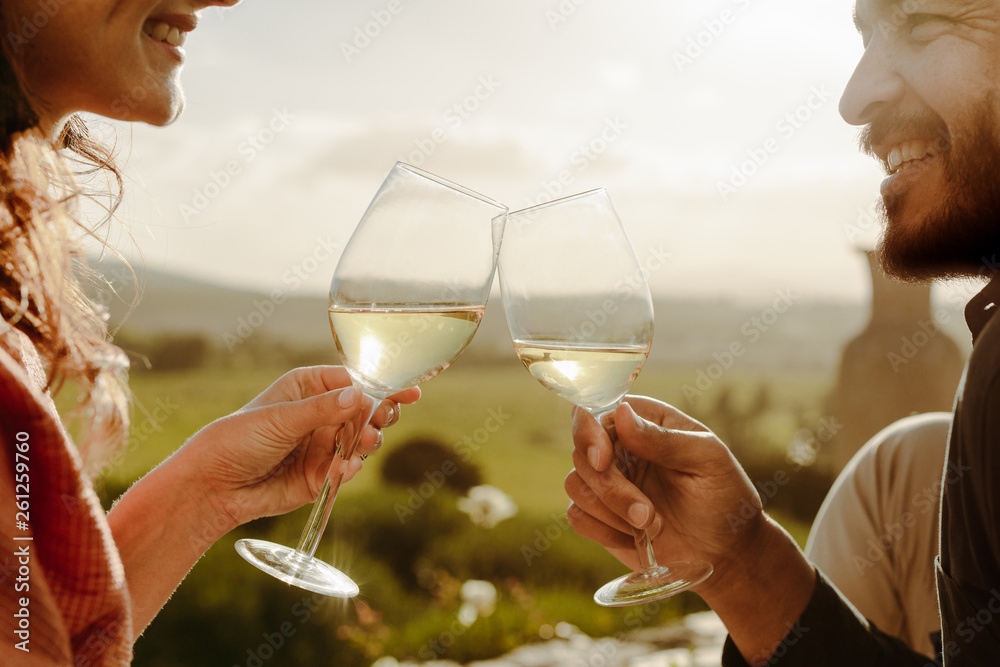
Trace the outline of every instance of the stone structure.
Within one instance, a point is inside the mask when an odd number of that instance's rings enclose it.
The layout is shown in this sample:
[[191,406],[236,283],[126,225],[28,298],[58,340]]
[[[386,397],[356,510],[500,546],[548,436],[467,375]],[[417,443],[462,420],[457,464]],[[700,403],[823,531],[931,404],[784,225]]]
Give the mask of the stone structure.
[[871,316],[866,328],[846,345],[842,355],[830,412],[843,426],[830,446],[835,474],[839,472],[861,446],[883,428],[898,419],[916,413],[951,410],[964,362],[962,353],[958,346],[941,328],[942,321],[956,314],[932,310],[930,285],[900,283],[884,276],[872,251],[866,251],[872,282]]

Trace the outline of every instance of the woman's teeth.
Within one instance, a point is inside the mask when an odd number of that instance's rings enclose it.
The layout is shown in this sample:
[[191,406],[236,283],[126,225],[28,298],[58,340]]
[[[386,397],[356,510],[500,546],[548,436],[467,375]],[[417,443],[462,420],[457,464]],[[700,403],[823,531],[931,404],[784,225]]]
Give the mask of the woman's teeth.
[[143,32],[155,40],[163,42],[176,47],[183,45],[187,34],[177,28],[161,21],[147,20],[143,26]]

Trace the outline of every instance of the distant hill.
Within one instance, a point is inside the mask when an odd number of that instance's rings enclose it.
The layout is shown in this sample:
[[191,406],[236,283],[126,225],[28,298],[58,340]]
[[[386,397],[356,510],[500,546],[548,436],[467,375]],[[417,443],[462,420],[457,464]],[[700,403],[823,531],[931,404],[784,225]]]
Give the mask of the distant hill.
[[[682,368],[701,368],[731,360],[744,368],[795,368],[814,371],[835,370],[843,345],[866,325],[867,305],[825,301],[799,301],[776,294],[772,302],[755,305],[738,304],[724,299],[702,300],[658,299],[655,304],[656,334],[649,364],[669,364]],[[112,325],[124,322],[123,331],[145,335],[174,333],[201,334],[218,347],[238,346],[250,337],[259,336],[306,348],[333,347],[328,321],[326,297],[312,296],[285,297],[279,291],[270,295],[224,287],[153,269],[143,269],[144,291],[135,309],[124,318],[135,289],[121,271],[101,266],[121,295],[110,302]],[[499,299],[492,298],[477,336],[466,354],[469,360],[490,361],[512,358],[513,353]],[[967,346],[959,311],[945,327],[965,350]]]

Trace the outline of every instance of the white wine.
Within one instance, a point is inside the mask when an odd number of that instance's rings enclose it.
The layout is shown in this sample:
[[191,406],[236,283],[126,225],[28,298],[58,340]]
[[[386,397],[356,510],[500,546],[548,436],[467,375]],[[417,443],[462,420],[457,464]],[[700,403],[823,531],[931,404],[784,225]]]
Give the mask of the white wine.
[[544,386],[559,396],[590,411],[600,410],[616,404],[628,391],[647,358],[649,345],[637,345],[579,344],[560,342],[515,340],[514,345],[516,353],[529,372]]
[[330,324],[341,360],[354,380],[367,390],[386,395],[414,386],[438,374],[458,358],[472,339],[484,314],[484,306],[455,307],[451,306],[414,306],[375,308],[334,306],[329,309]]

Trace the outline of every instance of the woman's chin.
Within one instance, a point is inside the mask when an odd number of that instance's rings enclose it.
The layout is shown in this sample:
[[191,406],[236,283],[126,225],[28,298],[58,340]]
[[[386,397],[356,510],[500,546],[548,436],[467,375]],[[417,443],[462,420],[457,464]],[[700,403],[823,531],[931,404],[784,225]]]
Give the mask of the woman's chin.
[[147,98],[141,101],[124,98],[120,98],[113,104],[108,112],[100,114],[116,120],[128,122],[140,122],[159,127],[168,125],[175,121],[181,114],[186,103],[182,94],[178,93],[170,95],[168,99],[154,100]]

